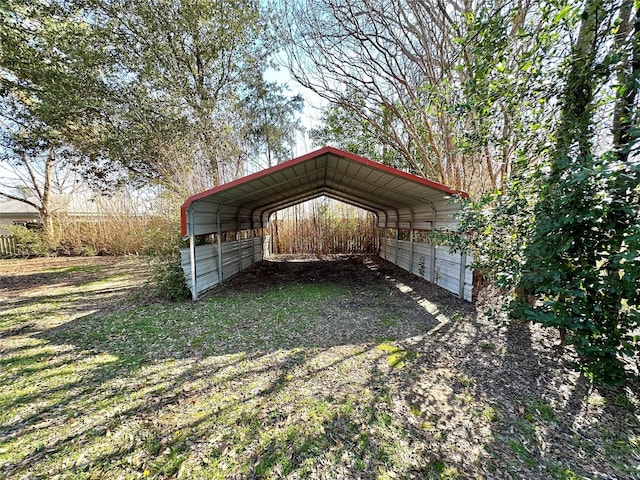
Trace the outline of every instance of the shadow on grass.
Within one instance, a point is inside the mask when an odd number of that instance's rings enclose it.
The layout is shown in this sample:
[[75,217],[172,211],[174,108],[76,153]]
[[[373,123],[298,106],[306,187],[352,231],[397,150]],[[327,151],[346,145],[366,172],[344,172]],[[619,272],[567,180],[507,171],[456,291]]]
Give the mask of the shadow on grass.
[[[109,310],[81,317],[37,333],[32,336],[57,344],[72,344],[144,362],[171,358],[257,352],[265,354],[283,349],[304,348],[323,348],[419,336],[437,326],[438,322],[432,315],[416,304],[414,299],[379,281],[380,273],[363,268],[360,259],[351,259],[337,264],[322,262],[280,264],[273,262],[264,262],[248,272],[246,276],[237,277],[207,298],[195,303],[163,303],[147,305],[132,305],[109,315]],[[90,308],[90,298],[82,299],[71,308]]]
[[[364,258],[333,262],[260,263],[198,303],[143,304],[132,300],[116,306],[76,297],[63,308],[97,310],[51,328],[15,330],[2,343],[3,383],[0,423],[0,474],[11,476],[113,477],[184,478],[448,478],[499,477],[506,472],[515,478],[569,478],[568,469],[587,476],[593,473],[592,463],[577,463],[589,453],[602,470],[619,476],[626,472],[599,450],[591,451],[595,440],[557,454],[577,432],[574,422],[584,414],[584,386],[561,376],[570,374],[567,356],[537,348],[531,327],[513,322],[502,328],[482,319],[469,304],[378,259]],[[616,406],[606,403],[605,431],[614,431]],[[633,452],[621,456],[621,462],[633,458]],[[611,433],[611,446],[621,438]]]

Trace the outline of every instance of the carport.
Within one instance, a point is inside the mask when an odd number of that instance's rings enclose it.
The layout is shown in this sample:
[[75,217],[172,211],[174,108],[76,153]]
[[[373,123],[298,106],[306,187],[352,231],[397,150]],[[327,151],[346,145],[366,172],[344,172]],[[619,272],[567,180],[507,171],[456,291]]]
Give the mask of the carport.
[[[322,196],[334,199],[372,212],[377,220],[379,255],[406,270],[446,289],[467,300],[471,300],[472,272],[467,267],[470,262],[466,255],[451,252],[445,247],[425,243],[426,235],[417,232],[441,231],[454,226],[452,215],[459,207],[450,201],[453,195],[468,196],[463,192],[452,190],[446,186],[332,147],[327,147],[189,197],[181,207],[181,228],[183,237],[189,238],[189,248],[181,250],[183,271],[194,300],[203,292],[225,281],[269,255],[270,216],[279,210]],[[203,243],[201,238],[207,238],[209,243]]]

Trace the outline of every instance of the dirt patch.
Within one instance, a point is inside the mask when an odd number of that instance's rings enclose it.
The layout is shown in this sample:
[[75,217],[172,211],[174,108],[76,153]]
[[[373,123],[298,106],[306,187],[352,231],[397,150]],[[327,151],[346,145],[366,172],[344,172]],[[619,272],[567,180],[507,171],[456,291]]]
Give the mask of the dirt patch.
[[0,260],[0,295],[8,296],[14,294],[27,295],[38,289],[47,288],[63,277],[71,277],[70,281],[80,284],[89,279],[96,279],[104,277],[105,271],[113,268],[117,265],[123,265],[128,263],[121,258],[115,257],[37,257],[26,259],[8,259]]
[[358,292],[359,298],[363,305],[367,303],[367,297],[371,298],[371,306],[378,307],[380,290],[390,287],[397,296],[391,295],[388,301],[407,301],[415,304],[415,300],[428,299],[437,304],[444,313],[456,310],[460,315],[470,315],[476,312],[472,304],[459,298],[438,286],[422,280],[389,262],[375,255],[323,255],[319,256],[295,255],[275,255],[265,261],[259,263],[241,273],[211,294],[218,295],[222,292],[245,291],[258,291],[268,285],[282,285],[309,282],[323,284],[339,284]]
[[[32,302],[49,302],[61,318],[65,315],[78,315],[87,310],[107,312],[122,307],[121,302],[132,294],[136,287],[148,283],[149,273],[149,261],[136,257],[47,257],[45,258],[15,259],[0,260],[0,304],[8,308],[26,308]],[[74,301],[70,304],[65,301],[56,307],[59,301],[68,297],[74,297]],[[24,328],[23,324],[14,328]]]

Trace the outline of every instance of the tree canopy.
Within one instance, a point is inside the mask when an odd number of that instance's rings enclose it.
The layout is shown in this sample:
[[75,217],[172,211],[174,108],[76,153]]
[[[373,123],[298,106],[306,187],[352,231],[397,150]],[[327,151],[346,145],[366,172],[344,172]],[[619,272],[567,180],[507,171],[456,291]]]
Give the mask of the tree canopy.
[[0,9],[0,18],[3,26],[0,31],[0,158],[19,174],[15,182],[5,178],[0,185],[0,195],[27,203],[39,210],[43,219],[46,235],[51,236],[51,191],[54,174],[57,168],[82,165],[87,156],[76,147],[95,134],[95,125],[101,122],[103,115],[105,85],[101,78],[102,63],[93,46],[91,31],[86,22],[73,11],[55,3],[10,1]]
[[[5,160],[26,170],[36,161],[54,168],[53,160],[64,153],[75,169],[96,187],[108,190],[127,182],[159,184],[179,198],[246,173],[248,160],[266,154],[258,142],[256,110],[246,106],[261,104],[260,130],[272,132],[268,137],[269,152],[276,152],[280,160],[299,127],[296,118],[303,100],[287,96],[283,85],[262,81],[278,44],[268,17],[257,0],[236,1],[212,0],[193,2],[80,0],[73,2],[10,2],[3,10],[2,47],[0,59],[3,112],[2,134],[5,146]],[[11,195],[13,183],[0,192]]]
[[[496,188],[509,176],[522,152],[537,155],[539,135],[533,133],[546,106],[545,99],[555,94],[539,87],[555,43],[563,35],[563,26],[548,19],[559,9],[551,3],[515,2],[444,2],[433,0],[388,2],[375,0],[362,3],[346,0],[291,0],[283,4],[282,13],[286,27],[288,63],[295,79],[329,101],[334,115],[345,116],[376,144],[379,155],[386,147],[396,153],[405,169],[458,188],[473,192]],[[328,124],[320,138],[340,144],[342,132]]]

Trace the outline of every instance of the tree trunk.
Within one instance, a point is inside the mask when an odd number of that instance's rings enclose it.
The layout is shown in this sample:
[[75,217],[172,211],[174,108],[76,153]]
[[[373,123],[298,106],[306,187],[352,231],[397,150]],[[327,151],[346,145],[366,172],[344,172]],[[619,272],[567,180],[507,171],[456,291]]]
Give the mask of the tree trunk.
[[[625,0],[620,9],[619,18],[620,24],[616,39],[615,46],[617,50],[621,51],[625,61],[620,62],[617,69],[618,91],[614,112],[613,127],[613,140],[614,148],[621,162],[626,163],[630,152],[631,136],[633,121],[635,100],[638,94],[638,84],[640,80],[640,6],[634,11],[634,0]],[[631,47],[626,52],[627,46]]]
[[552,166],[557,174],[561,173],[554,168],[558,162],[569,155],[574,144],[577,144],[581,156],[586,157],[591,151],[591,133],[592,111],[588,108],[592,101],[594,93],[593,88],[595,56],[596,52],[595,43],[598,26],[598,18],[602,10],[602,0],[588,0],[583,11],[581,24],[577,40],[572,49],[571,62],[567,76],[565,91],[563,95],[560,124],[557,134],[557,139]]
[[42,222],[43,222],[43,238],[45,242],[50,248],[55,246],[55,232],[53,220],[53,215],[51,201],[51,184],[53,172],[53,168],[55,163],[55,152],[53,148],[50,148],[45,164],[43,184],[41,192],[41,206],[39,210]]

